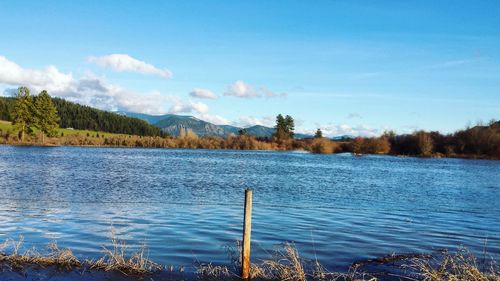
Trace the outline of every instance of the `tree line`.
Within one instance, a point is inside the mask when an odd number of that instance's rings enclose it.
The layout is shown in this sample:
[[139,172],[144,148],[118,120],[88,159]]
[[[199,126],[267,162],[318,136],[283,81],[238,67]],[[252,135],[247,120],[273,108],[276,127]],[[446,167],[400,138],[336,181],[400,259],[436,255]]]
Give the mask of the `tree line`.
[[[102,131],[111,133],[137,135],[144,136],[164,136],[160,129],[142,120],[121,115],[70,102],[60,98],[53,98],[45,91],[40,92],[39,94],[34,96],[30,94],[30,90],[25,87],[20,87],[17,92],[15,97],[10,98],[6,97],[0,97],[0,120],[12,121],[13,123],[22,124],[16,130],[21,129],[17,132],[22,132],[21,138],[24,139],[26,135],[32,135],[35,128],[38,129],[48,136],[52,136],[57,128],[70,128],[82,130]],[[47,119],[53,120],[51,122],[47,123]],[[39,128],[41,126],[46,129]]]

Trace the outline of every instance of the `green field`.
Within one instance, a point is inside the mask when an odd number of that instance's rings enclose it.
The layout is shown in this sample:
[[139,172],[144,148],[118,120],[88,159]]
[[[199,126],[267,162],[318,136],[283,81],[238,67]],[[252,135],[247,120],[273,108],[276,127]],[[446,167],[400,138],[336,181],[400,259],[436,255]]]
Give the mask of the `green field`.
[[[122,136],[126,136],[128,135],[121,134],[117,134],[105,132],[98,131],[82,130],[71,129],[67,129],[59,128],[61,129],[57,129],[58,133],[57,135],[60,136],[62,132],[64,136],[74,135],[78,135],[87,136],[87,134],[92,137],[95,137],[99,133],[99,137],[103,137]],[[8,121],[0,120],[0,129],[4,132],[9,131],[13,131],[13,125]],[[34,132],[37,132],[36,128]]]

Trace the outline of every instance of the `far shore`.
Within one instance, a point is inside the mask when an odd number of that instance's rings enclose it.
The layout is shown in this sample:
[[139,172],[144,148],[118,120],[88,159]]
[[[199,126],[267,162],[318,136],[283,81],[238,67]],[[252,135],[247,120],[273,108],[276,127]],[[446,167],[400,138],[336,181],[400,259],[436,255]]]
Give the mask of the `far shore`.
[[[133,149],[133,148],[156,149],[171,149],[200,150],[222,150],[245,151],[300,151],[313,154],[326,154],[324,153],[317,153],[303,149],[293,149],[289,150],[279,149],[250,149],[228,148],[215,148],[193,147],[167,147],[145,146],[114,145],[112,144],[107,145],[81,144],[65,144],[43,143],[28,142],[20,143],[21,142],[13,143],[4,143],[0,142],[0,145],[7,146],[30,147],[73,147],[96,148],[128,148]],[[338,152],[328,153],[333,155],[338,154],[350,154],[355,157],[362,157],[371,155],[380,156],[387,156],[403,158],[437,159],[445,158],[471,160],[485,160],[498,161],[499,159],[482,155],[456,155],[458,154],[451,155],[435,154],[427,156],[381,153],[376,153],[358,154],[348,151],[342,151]]]
[[51,146],[113,147],[160,148],[185,149],[256,150],[285,151],[307,151],[313,153],[322,154],[352,153],[356,155],[385,155],[430,158],[451,158],[500,160],[500,141],[498,141],[500,127],[500,123],[494,123],[488,126],[478,126],[457,132],[453,135],[441,135],[436,132],[419,131],[412,134],[397,135],[389,131],[378,137],[359,137],[348,139],[333,140],[325,137],[318,137],[303,139],[269,137],[261,138],[246,134],[232,135],[226,137],[198,136],[190,130],[178,137],[161,135],[153,136],[146,136],[98,131],[57,128],[51,136],[46,136],[35,128],[33,132],[21,138],[12,124],[7,121],[0,121],[0,144],[14,145]]

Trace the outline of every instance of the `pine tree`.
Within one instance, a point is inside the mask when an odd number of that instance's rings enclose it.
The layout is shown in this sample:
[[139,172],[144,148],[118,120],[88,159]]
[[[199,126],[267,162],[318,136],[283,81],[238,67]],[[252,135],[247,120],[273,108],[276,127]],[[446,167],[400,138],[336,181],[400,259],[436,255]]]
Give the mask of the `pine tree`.
[[283,117],[280,113],[276,118],[276,125],[275,127],[276,131],[274,135],[278,140],[285,140],[291,138],[293,138],[294,134],[294,120],[289,114],[285,117]]
[[26,87],[19,87],[16,95],[16,99],[14,107],[13,116],[13,124],[16,131],[18,131],[18,135],[22,142],[24,141],[25,135],[33,133],[33,127],[35,126],[36,122],[35,110],[32,97],[30,94],[30,90]]
[[314,138],[323,138],[322,132],[321,129],[318,128],[315,134]]
[[54,136],[57,132],[58,124],[60,119],[58,115],[56,107],[53,103],[51,98],[47,91],[43,90],[35,99],[35,106],[37,114],[37,126],[45,136],[46,135],[50,137]]
[[275,127],[276,131],[275,130],[274,137],[275,137],[279,140],[285,139],[287,134],[286,131],[287,131],[285,118],[284,118],[282,114],[278,114],[276,118],[276,123]]
[[293,138],[294,136],[294,131],[295,127],[294,120],[290,115],[287,115],[285,118],[286,129],[287,135],[288,133],[289,138]]

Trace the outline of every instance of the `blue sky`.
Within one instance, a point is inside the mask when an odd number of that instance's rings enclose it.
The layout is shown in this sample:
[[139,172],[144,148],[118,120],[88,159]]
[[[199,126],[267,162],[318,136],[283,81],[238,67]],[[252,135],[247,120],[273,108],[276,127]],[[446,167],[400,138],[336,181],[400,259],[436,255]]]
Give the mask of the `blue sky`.
[[276,113],[290,114],[297,120],[297,131],[312,132],[319,126],[329,135],[353,134],[376,135],[389,128],[401,133],[421,129],[452,132],[470,123],[500,118],[500,1],[397,1],[167,1],[0,1],[0,90],[4,95],[21,84],[31,86],[35,92],[45,87],[51,94],[104,109],[192,115],[217,123],[241,125],[263,124],[272,126]]

